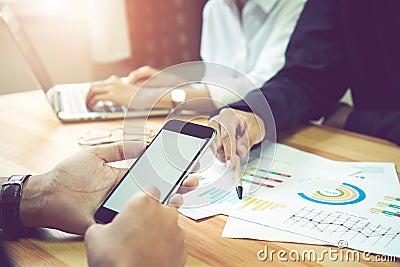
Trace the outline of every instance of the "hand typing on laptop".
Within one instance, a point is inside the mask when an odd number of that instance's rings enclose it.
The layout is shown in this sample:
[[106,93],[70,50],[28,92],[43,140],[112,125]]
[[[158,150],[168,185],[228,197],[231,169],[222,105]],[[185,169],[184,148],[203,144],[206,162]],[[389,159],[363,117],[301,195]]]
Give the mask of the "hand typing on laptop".
[[114,75],[103,81],[97,81],[92,83],[86,98],[86,104],[89,110],[95,110],[99,101],[108,101],[121,106],[128,106],[132,96],[134,95],[138,88],[126,81],[126,79]]
[[[95,106],[95,102],[87,107],[87,95],[91,87],[91,83],[87,82],[83,83],[59,84],[54,83],[36,51],[20,25],[10,6],[7,5],[0,9],[0,22],[3,21],[11,34],[12,39],[18,47],[26,62],[32,72],[40,87],[44,92],[57,117],[62,121],[74,122],[79,121],[94,120],[117,119],[121,119],[125,117],[145,117],[155,115],[165,115],[169,113],[169,109],[147,111],[149,110],[142,111],[138,110],[134,111],[126,110],[122,105],[116,106],[110,98]],[[124,103],[128,104],[132,94],[128,96],[120,97],[127,100]],[[123,102],[115,101],[117,104]]]
[[[171,99],[170,101],[168,91],[183,82],[185,81],[178,76],[170,73],[161,71],[148,66],[144,66],[133,71],[126,77],[121,77],[114,75],[110,76],[108,79],[94,82],[92,84],[87,95],[86,104],[89,110],[95,110],[95,105],[101,101],[111,101],[115,104],[139,110],[142,109],[151,109],[155,107],[160,108],[172,108]],[[134,103],[130,104],[132,97],[135,97]]]

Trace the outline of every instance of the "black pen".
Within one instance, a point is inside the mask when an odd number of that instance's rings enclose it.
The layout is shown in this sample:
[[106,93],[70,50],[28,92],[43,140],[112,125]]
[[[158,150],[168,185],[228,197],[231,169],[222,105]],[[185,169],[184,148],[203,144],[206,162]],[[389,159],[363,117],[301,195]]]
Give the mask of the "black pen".
[[238,155],[236,159],[235,174],[235,179],[237,182],[236,191],[239,199],[242,199],[243,191],[242,182],[241,169],[240,162],[240,158]]

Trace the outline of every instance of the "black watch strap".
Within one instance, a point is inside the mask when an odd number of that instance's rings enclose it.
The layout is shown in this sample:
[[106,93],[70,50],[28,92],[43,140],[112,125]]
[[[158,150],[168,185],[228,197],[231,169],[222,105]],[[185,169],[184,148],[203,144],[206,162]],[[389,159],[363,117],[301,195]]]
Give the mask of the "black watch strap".
[[14,175],[9,178],[7,182],[3,183],[0,194],[0,225],[5,239],[10,240],[16,239],[18,237],[21,227],[19,215],[20,205],[22,193],[23,186],[24,182],[32,175]]

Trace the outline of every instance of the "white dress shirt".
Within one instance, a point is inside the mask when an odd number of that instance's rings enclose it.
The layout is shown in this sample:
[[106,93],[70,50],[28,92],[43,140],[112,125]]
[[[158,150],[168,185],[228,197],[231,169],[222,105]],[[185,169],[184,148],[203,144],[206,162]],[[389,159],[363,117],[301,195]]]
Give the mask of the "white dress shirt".
[[203,61],[221,64],[231,67],[221,71],[220,67],[215,68],[211,65],[206,65],[203,81],[215,82],[224,86],[230,90],[208,84],[209,94],[217,107],[238,101],[253,89],[261,87],[264,83],[275,75],[283,66],[285,62],[284,54],[292,33],[296,25],[306,0],[249,0],[243,8],[241,18],[235,0],[209,0],[203,11],[203,21],[201,47],[201,56]]

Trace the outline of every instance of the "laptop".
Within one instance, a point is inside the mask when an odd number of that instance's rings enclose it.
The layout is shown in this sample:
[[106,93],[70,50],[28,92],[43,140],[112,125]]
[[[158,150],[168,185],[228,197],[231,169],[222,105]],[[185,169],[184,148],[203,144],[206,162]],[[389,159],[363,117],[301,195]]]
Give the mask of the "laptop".
[[111,101],[101,101],[97,103],[93,110],[88,110],[86,106],[86,97],[92,83],[53,84],[53,83],[48,73],[33,47],[24,33],[11,8],[9,5],[3,5],[3,7],[0,6],[0,21],[3,20],[12,37],[23,56],[41,88],[45,93],[49,102],[60,120],[66,122],[72,122],[94,120],[120,119],[126,117],[130,118],[167,115],[171,111],[168,109],[136,110],[127,109],[126,107],[114,105]]

